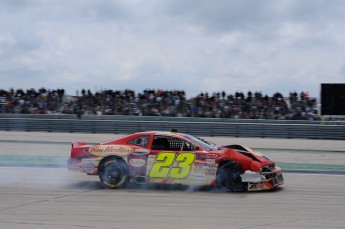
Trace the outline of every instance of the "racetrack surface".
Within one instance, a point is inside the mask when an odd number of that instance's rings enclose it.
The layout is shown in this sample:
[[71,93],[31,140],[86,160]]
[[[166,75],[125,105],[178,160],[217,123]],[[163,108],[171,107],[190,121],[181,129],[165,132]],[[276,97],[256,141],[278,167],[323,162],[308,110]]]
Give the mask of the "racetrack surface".
[[[340,175],[285,174],[285,186],[274,191],[249,193],[221,193],[214,190],[203,191],[195,190],[191,187],[184,187],[132,188],[112,190],[102,188],[97,177],[68,171],[64,168],[0,167],[0,228],[119,228],[148,228],[152,229],[171,228],[232,228],[241,229],[264,228],[344,228],[345,222],[345,176]],[[0,155],[7,155],[11,153],[18,156],[25,154],[34,155],[68,156],[70,145],[60,144],[64,142],[86,139],[90,142],[106,141],[111,136],[76,134],[62,134],[1,132],[1,148]],[[298,152],[287,155],[284,151],[270,153],[283,162],[287,159],[291,162],[298,161],[298,157],[302,156],[314,158],[315,154],[307,150],[315,150],[312,142],[319,145],[320,150],[339,151],[344,149],[342,141],[295,141],[271,139],[235,139],[227,139],[241,143],[246,141],[248,146],[260,148],[269,148],[267,144],[273,148],[277,145],[286,150],[290,144],[296,149],[300,148],[309,152]],[[342,152],[326,153],[318,152],[326,159],[326,163],[334,164],[337,160],[338,165],[345,164]],[[45,144],[44,141],[56,141],[60,143],[54,144]],[[225,140],[214,138],[213,142]],[[38,141],[30,144],[24,141]],[[10,144],[14,140],[18,144]]]

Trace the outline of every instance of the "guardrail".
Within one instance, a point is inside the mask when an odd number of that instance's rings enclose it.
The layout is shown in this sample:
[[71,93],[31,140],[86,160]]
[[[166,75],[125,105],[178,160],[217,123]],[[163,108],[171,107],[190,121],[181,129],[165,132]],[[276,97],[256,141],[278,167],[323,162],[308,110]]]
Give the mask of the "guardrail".
[[291,122],[262,120],[231,120],[209,119],[175,118],[153,117],[114,116],[110,117],[85,116],[79,120],[74,116],[67,116],[61,115],[57,117],[47,115],[39,116],[34,116],[16,115],[15,117],[5,116],[0,116],[0,130],[9,131],[34,131],[57,132],[76,132],[99,133],[130,133],[137,132],[141,130],[152,130],[169,131],[173,128],[177,128],[179,132],[183,132],[201,136],[223,136],[246,137],[264,137],[287,138],[333,139],[345,140],[345,125],[323,125],[318,122],[309,123],[305,122],[296,123],[296,121]]

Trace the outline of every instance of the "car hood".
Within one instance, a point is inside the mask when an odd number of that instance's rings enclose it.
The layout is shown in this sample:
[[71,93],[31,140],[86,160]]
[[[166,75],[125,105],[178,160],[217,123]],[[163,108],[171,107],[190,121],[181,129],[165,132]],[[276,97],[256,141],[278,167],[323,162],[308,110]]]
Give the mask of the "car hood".
[[251,159],[267,164],[265,163],[270,164],[275,162],[270,158],[265,155],[250,148],[245,146],[239,145],[228,145],[226,146],[221,146],[220,149],[232,149],[248,157],[253,158]]

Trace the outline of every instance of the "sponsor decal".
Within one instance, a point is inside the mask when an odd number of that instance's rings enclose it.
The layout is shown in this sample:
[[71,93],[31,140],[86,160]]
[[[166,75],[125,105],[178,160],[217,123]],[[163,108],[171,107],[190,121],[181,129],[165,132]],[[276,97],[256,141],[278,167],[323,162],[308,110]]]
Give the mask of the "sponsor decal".
[[196,174],[195,177],[196,182],[197,181],[201,181],[205,180],[205,175],[203,174]]
[[206,157],[204,153],[198,153],[200,154],[196,154],[196,158],[198,159],[205,160]]
[[206,155],[206,159],[215,159],[219,157],[219,154],[213,153],[209,153],[207,154]]
[[216,164],[215,159],[206,159],[206,164],[211,165],[212,165]]
[[208,167],[209,166],[195,166],[194,168],[194,172],[201,174],[205,174]]
[[216,175],[217,169],[217,167],[211,167],[206,170],[206,175]]
[[101,156],[109,154],[122,154],[126,155],[131,153],[133,152],[133,148],[123,145],[97,145],[89,148],[89,152],[94,155]]
[[264,189],[265,187],[263,183],[248,183],[248,191],[255,191]]
[[151,152],[149,150],[137,149],[136,148],[133,154],[136,155],[147,155]]
[[146,160],[142,159],[137,159],[133,158],[135,159],[130,159],[129,162],[130,165],[134,167],[141,167],[145,165],[146,164]]
[[95,171],[95,159],[82,159],[82,171],[88,173],[93,171],[94,169]]

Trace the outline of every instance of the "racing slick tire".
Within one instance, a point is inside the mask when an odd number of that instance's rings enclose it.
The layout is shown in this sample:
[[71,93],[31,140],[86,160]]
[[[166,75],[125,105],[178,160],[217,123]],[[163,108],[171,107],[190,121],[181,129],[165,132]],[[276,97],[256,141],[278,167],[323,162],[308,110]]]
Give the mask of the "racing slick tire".
[[128,183],[129,177],[129,169],[125,161],[119,158],[110,158],[100,163],[99,173],[99,177],[101,182],[104,187],[113,189],[118,188],[124,186]]
[[218,188],[222,191],[229,192],[240,191],[244,191],[246,183],[243,183],[240,175],[244,173],[240,165],[236,162],[232,161],[228,161],[223,164],[219,167],[217,171],[216,180],[217,188]]

